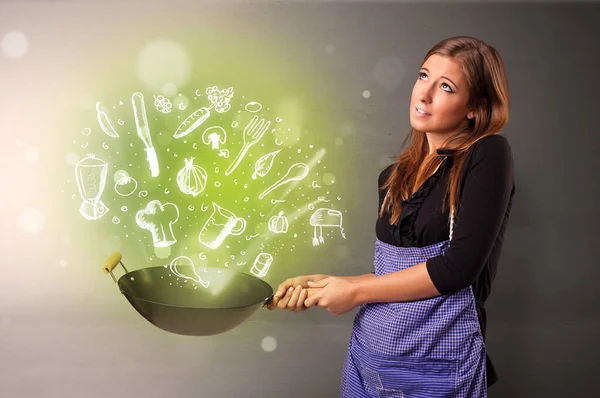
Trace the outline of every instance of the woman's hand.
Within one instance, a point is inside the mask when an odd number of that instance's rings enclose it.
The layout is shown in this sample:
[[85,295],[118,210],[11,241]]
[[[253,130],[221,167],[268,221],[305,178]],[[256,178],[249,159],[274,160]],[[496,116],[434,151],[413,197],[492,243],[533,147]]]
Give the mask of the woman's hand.
[[309,281],[317,282],[328,277],[328,275],[320,274],[314,274],[312,275],[305,275],[287,279],[279,285],[271,301],[267,306],[268,310],[272,310],[276,307],[283,309],[287,309],[295,312],[304,311],[308,308],[304,304],[305,299],[309,296],[307,290]]
[[340,315],[354,308],[357,304],[355,300],[355,289],[361,277],[337,277],[331,276],[322,279],[316,282],[309,281],[308,297],[304,302],[304,307],[309,308],[315,305],[325,308],[329,312],[334,315]]

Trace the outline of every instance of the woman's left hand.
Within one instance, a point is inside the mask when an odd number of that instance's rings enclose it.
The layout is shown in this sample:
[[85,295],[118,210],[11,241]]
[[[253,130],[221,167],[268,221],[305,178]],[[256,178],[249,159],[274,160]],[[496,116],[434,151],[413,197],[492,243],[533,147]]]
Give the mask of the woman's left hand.
[[308,282],[309,287],[308,292],[308,298],[304,301],[304,305],[308,308],[316,305],[325,309],[333,315],[339,315],[351,310],[358,304],[355,301],[355,292],[356,282],[350,278],[330,276],[317,282]]

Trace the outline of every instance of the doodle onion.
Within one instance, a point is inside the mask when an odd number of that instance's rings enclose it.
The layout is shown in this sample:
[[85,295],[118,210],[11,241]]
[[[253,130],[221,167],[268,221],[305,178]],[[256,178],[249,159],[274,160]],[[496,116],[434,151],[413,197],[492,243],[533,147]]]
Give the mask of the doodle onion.
[[186,194],[196,196],[204,190],[206,186],[208,176],[206,171],[201,167],[193,164],[193,157],[185,160],[185,166],[177,173],[177,183],[181,191]]

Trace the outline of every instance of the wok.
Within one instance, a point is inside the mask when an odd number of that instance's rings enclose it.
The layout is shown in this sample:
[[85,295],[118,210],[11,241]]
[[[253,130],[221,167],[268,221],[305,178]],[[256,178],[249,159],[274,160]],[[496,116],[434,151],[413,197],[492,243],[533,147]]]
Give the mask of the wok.
[[[211,282],[207,288],[186,279],[175,276],[167,266],[150,267],[129,272],[122,263],[122,255],[114,252],[102,266],[104,273],[110,273],[121,292],[140,315],[157,327],[169,332],[183,335],[204,336],[219,334],[238,326],[259,308],[267,304],[272,297],[273,289],[269,284],[254,276],[233,270],[209,267],[178,266],[177,270],[182,274],[191,275],[202,275],[203,280]],[[126,272],[117,280],[112,272],[119,263]]]

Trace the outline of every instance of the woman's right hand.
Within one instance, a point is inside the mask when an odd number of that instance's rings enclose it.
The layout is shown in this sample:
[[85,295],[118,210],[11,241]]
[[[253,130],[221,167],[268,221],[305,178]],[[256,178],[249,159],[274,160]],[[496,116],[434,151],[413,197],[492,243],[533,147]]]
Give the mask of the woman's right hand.
[[316,282],[328,277],[328,275],[322,274],[315,274],[311,275],[305,275],[287,279],[279,285],[271,301],[267,306],[270,311],[277,307],[281,309],[287,309],[295,312],[304,311],[308,308],[304,307],[304,302],[308,295],[308,281]]

